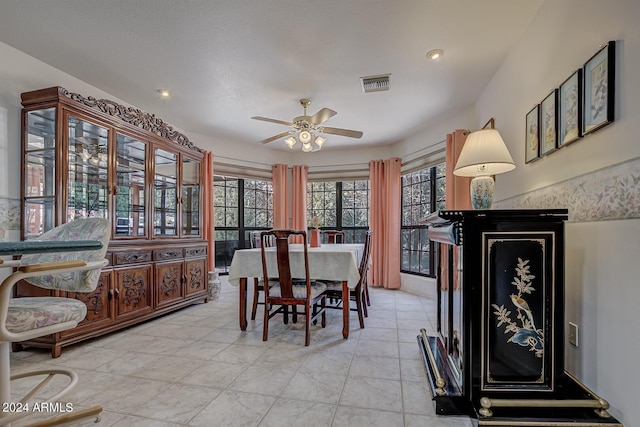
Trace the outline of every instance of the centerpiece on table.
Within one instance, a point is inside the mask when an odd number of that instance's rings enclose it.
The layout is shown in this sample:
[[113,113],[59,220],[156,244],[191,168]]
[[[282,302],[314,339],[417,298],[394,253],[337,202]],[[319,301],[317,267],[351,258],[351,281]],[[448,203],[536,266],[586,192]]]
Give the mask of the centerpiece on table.
[[320,218],[316,216],[314,216],[311,220],[311,224],[313,228],[310,231],[311,238],[310,239],[310,246],[313,247],[320,247],[321,244],[320,239],[320,229],[319,231],[320,223]]

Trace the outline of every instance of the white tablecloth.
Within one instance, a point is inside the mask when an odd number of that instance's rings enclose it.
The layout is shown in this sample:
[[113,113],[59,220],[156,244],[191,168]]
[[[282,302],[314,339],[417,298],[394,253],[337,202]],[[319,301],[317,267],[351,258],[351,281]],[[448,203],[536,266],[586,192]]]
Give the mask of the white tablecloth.
[[[323,244],[319,247],[315,248],[308,247],[309,265],[311,279],[316,279],[342,281],[347,280],[349,288],[354,288],[360,279],[358,268],[363,252],[363,244]],[[235,251],[229,271],[229,283],[237,286],[241,277],[263,277],[261,254],[261,248],[254,249],[243,249]],[[303,245],[293,243],[290,247],[290,258],[293,277],[304,277],[304,266]],[[270,277],[278,277],[275,247],[265,248],[267,257],[267,266]]]

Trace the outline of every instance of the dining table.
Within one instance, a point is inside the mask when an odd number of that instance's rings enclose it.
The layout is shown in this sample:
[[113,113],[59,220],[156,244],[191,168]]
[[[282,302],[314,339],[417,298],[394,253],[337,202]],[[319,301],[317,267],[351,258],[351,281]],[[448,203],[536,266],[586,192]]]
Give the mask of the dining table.
[[102,243],[98,240],[77,240],[73,241],[57,240],[25,240],[27,241],[4,242],[0,242],[0,256],[9,255],[19,255],[39,253],[64,252],[74,251],[97,250],[102,248]]
[[[347,339],[349,335],[350,291],[355,288],[360,278],[358,266],[363,255],[364,244],[322,244],[318,247],[308,247],[309,271],[310,279],[315,280],[340,281],[342,286],[343,314],[343,338]],[[247,330],[247,277],[258,278],[263,276],[261,248],[235,250],[229,270],[229,284],[239,287],[239,322],[241,330]],[[290,244],[290,263],[293,277],[305,277],[304,255],[303,244]],[[265,247],[265,254],[268,271],[277,271],[276,247]]]

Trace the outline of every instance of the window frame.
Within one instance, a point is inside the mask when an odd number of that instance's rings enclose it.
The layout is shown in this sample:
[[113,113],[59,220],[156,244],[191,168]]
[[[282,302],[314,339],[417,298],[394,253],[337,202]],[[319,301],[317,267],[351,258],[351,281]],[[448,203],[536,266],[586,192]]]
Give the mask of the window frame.
[[[366,233],[370,228],[370,179],[331,180],[308,181],[307,185],[307,219],[310,223],[313,216],[317,216],[317,212],[313,211],[310,206],[313,193],[316,192],[312,187],[318,184],[335,183],[335,188],[333,191],[335,198],[335,217],[336,221],[335,225],[324,225],[325,221],[322,219],[326,216],[322,214],[320,230],[340,230],[345,232],[345,243],[363,243]],[[344,191],[352,191],[344,188],[344,183],[355,183],[358,182],[365,182],[368,203],[366,207],[367,215],[367,226],[345,226],[343,213],[344,209]],[[358,209],[354,206],[353,208],[354,212]],[[329,191],[322,190],[326,193]],[[327,212],[327,209],[322,210]]]
[[[416,222],[439,209],[444,209],[446,194],[446,173],[445,162],[434,165],[406,172],[401,179],[401,217],[400,256],[401,262],[400,269],[401,273],[425,277],[435,278],[435,243],[428,240],[427,230],[429,226]],[[416,184],[413,180],[407,183],[408,177],[428,169],[429,180],[418,182],[419,183],[429,182],[429,205],[427,209],[421,209],[421,218],[411,218],[411,224],[405,224],[402,213],[407,210],[412,211],[415,206],[423,207],[423,203],[416,204],[412,203],[407,204],[405,197],[405,189]],[[428,259],[428,272],[424,272],[420,265],[422,257],[426,252]],[[417,267],[413,268],[412,260],[417,257],[418,263]],[[409,258],[409,269],[405,268],[404,259]],[[423,240],[428,241],[427,250],[421,249],[424,247]],[[405,237],[408,233],[411,237],[405,245]],[[445,183],[439,191],[438,187],[440,181]],[[413,240],[412,234],[417,234],[417,242]],[[440,166],[441,174],[437,173]]]
[[[214,237],[216,245],[215,251],[216,263],[215,261],[216,270],[222,270],[224,275],[230,265],[235,250],[249,247],[249,232],[253,231],[268,230],[273,228],[273,181],[269,179],[259,178],[244,178],[222,175],[214,175],[214,209],[218,209],[224,206],[225,212],[224,217],[226,221],[227,215],[226,211],[230,209],[236,212],[237,218],[237,225],[231,225],[218,225],[217,222],[217,214],[214,220],[215,233]],[[262,181],[270,184],[270,190],[267,191],[267,197],[271,199],[271,203],[267,204],[267,208],[260,208],[256,206],[247,208],[245,201],[245,191],[256,191],[255,189],[249,188],[245,185],[249,181]],[[236,182],[237,194],[236,206],[232,206],[228,207],[227,192],[225,189],[225,205],[216,204],[217,200],[215,192],[220,185],[217,184],[216,178],[223,178],[225,182],[232,180]],[[245,226],[245,209],[251,209],[255,211],[262,210],[270,211],[267,217],[272,223],[265,227]],[[218,260],[219,253],[224,259],[224,265],[219,265]],[[219,239],[218,237],[219,233],[224,233],[225,239]],[[233,186],[224,185],[225,188],[233,188]]]

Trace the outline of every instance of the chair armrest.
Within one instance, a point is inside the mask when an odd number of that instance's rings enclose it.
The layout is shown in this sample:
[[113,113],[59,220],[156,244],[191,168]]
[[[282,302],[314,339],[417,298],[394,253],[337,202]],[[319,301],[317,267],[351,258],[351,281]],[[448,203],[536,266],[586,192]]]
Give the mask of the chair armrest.
[[0,259],[0,268],[6,268],[19,267],[20,265],[20,260],[6,260]]
[[25,273],[39,272],[43,272],[45,271],[50,272],[53,274],[55,270],[67,268],[80,267],[87,265],[87,263],[83,260],[71,260],[67,261],[63,261],[43,263],[25,265],[20,267],[19,270]]

